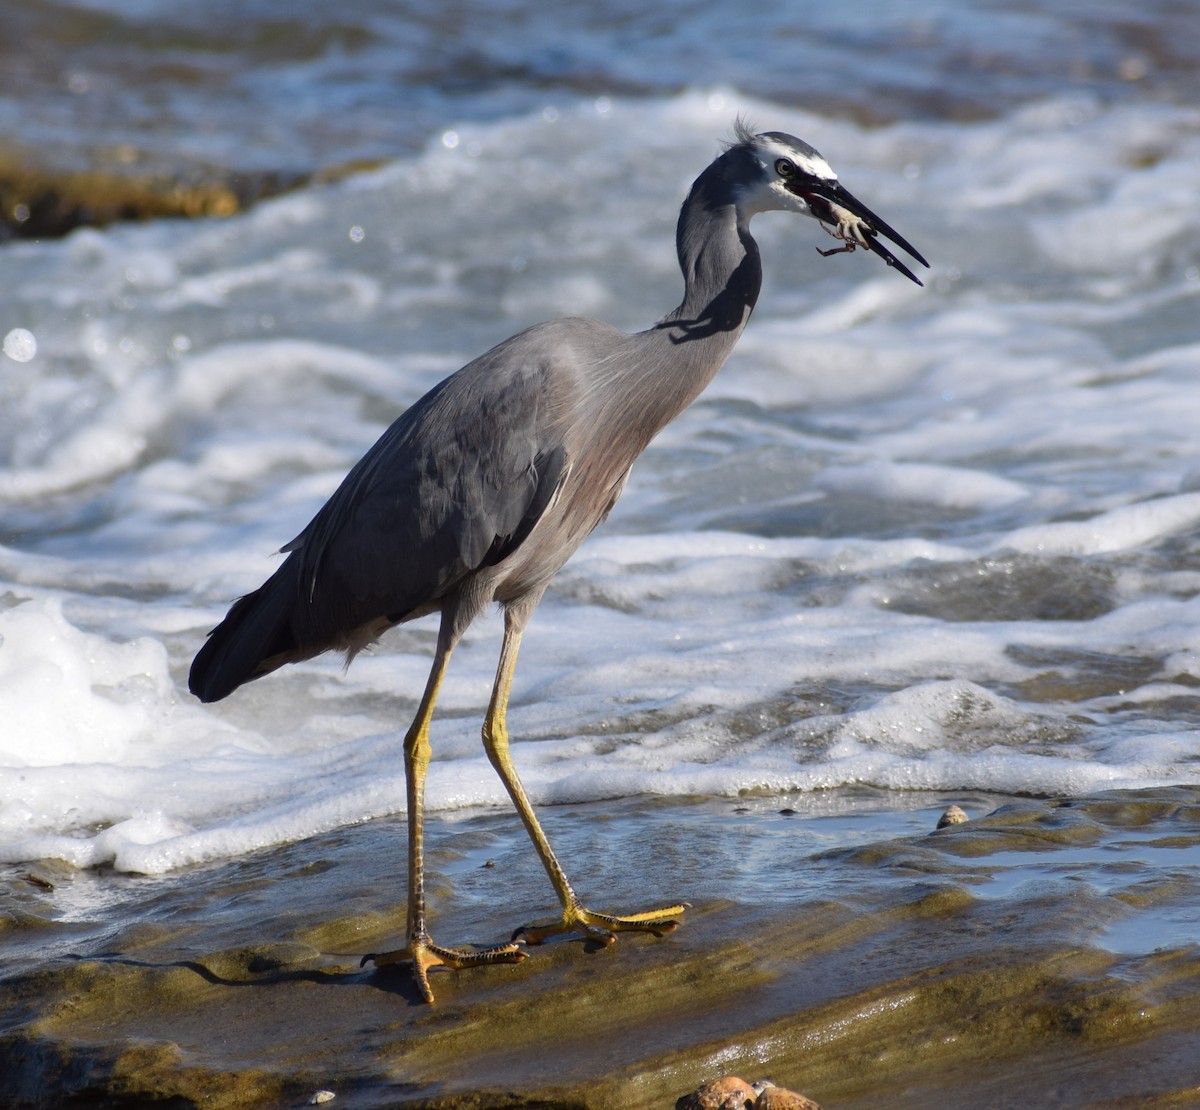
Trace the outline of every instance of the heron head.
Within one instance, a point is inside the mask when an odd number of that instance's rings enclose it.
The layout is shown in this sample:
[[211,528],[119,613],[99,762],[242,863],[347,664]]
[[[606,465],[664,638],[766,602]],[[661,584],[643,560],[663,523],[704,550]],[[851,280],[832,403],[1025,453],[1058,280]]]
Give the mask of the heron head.
[[744,178],[737,182],[740,208],[748,217],[760,211],[780,210],[796,212],[816,218],[842,245],[821,254],[850,253],[861,247],[874,253],[918,285],[924,284],[879,239],[886,238],[924,266],[930,265],[911,244],[843,187],[831,166],[812,146],[793,136],[780,132],[755,133],[739,122],[736,141],[730,149],[744,156],[740,161],[749,168]]

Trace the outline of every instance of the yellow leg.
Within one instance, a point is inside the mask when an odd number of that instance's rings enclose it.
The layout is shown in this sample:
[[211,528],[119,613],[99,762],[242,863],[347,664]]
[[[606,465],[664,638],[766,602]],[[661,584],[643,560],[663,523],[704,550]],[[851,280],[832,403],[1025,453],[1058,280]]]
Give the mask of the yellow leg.
[[545,925],[520,927],[513,935],[514,942],[518,937],[533,945],[555,935],[573,932],[605,944],[613,943],[617,931],[644,931],[660,935],[675,929],[686,905],[680,904],[625,916],[602,914],[586,909],[575,894],[539,823],[511,759],[506,721],[508,705],[524,622],[506,612],[504,639],[493,692],[483,729],[483,741],[488,757],[504,784],[531,839],[563,907],[561,920]]
[[424,787],[430,756],[429,726],[437,696],[453,649],[449,618],[443,618],[435,657],[423,697],[405,739],[404,750],[407,796],[407,819],[409,840],[408,875],[407,946],[403,949],[364,956],[362,962],[373,961],[378,967],[410,960],[419,990],[427,1003],[435,1001],[427,976],[428,969],[439,966],[456,969],[495,963],[514,963],[526,958],[516,943],[477,949],[446,948],[433,943],[427,929],[424,883],[423,823]]

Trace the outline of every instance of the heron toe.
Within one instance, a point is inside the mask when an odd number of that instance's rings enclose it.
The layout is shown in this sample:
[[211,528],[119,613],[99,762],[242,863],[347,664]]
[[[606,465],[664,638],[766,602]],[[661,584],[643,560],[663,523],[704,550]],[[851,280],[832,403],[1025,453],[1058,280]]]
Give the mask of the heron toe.
[[451,970],[502,963],[518,963],[528,957],[517,943],[470,949],[448,948],[436,944],[428,937],[413,939],[408,946],[402,949],[363,956],[360,967],[371,960],[378,968],[407,962],[411,965],[418,988],[426,1002],[433,1003],[435,999],[428,981],[428,970],[441,966]]
[[688,904],[680,904],[634,914],[619,916],[591,911],[581,905],[567,905],[560,920],[548,924],[522,926],[513,933],[513,942],[519,938],[529,945],[537,945],[554,936],[575,932],[587,939],[607,945],[615,942],[615,933],[629,931],[648,932],[660,937],[675,930],[679,923],[676,919],[685,912]]

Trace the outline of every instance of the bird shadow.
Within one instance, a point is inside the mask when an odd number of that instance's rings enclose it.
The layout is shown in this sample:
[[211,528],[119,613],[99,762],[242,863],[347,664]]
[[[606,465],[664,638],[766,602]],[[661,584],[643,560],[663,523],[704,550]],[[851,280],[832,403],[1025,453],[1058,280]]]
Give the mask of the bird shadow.
[[242,974],[223,973],[197,959],[150,961],[112,954],[91,956],[73,955],[71,959],[154,972],[164,972],[174,969],[186,970],[210,985],[226,988],[268,988],[297,983],[305,983],[326,987],[365,986],[403,999],[413,1006],[423,1005],[424,1001],[410,968],[402,964],[356,969],[309,967],[281,967],[266,957],[256,957],[246,962]]
[[[370,957],[346,956],[358,966],[298,966],[284,962],[269,952],[249,953],[232,956],[217,953],[207,959],[147,960],[111,952],[85,955],[78,953],[64,954],[67,960],[79,963],[99,963],[109,966],[164,973],[176,968],[188,971],[209,985],[226,988],[272,988],[297,983],[326,987],[367,987],[401,999],[413,1007],[422,1007],[426,1003],[407,960],[367,967]],[[521,946],[528,956],[541,952],[548,956],[556,949],[562,952],[563,946],[576,945],[585,953],[605,951],[609,944],[595,938],[564,934],[546,938],[538,943]],[[449,973],[443,968],[431,968],[430,974],[439,978]],[[343,953],[322,953],[325,959],[342,959]],[[228,961],[229,971],[212,965]]]

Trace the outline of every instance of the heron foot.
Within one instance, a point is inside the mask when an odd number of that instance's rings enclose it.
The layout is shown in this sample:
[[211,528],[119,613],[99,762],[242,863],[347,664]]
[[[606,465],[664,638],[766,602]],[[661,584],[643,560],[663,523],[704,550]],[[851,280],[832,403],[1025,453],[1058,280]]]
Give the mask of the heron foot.
[[421,996],[429,1004],[436,1000],[428,983],[428,971],[436,966],[454,970],[493,964],[522,962],[528,956],[517,943],[470,949],[444,947],[436,944],[427,936],[417,936],[405,948],[381,953],[364,955],[359,966],[364,966],[369,961],[380,967],[409,962]]
[[513,932],[512,941],[520,939],[531,945],[537,945],[554,936],[570,933],[580,934],[586,940],[608,946],[616,941],[615,933],[627,931],[648,932],[660,937],[675,930],[679,923],[676,919],[682,915],[688,907],[685,903],[629,915],[617,916],[589,910],[576,902],[567,906],[559,920],[547,924],[522,926]]

